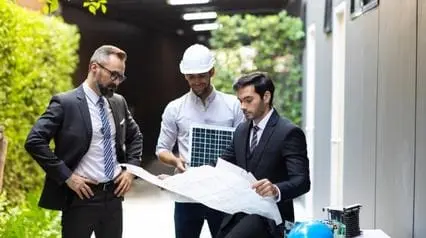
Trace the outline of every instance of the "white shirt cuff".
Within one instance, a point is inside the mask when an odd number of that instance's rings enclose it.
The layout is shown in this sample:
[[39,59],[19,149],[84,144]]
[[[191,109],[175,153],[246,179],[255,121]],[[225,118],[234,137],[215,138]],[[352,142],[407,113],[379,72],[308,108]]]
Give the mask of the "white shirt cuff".
[[277,203],[280,202],[281,198],[281,193],[278,187],[279,186],[274,185],[278,192],[278,194],[275,198],[275,200]]

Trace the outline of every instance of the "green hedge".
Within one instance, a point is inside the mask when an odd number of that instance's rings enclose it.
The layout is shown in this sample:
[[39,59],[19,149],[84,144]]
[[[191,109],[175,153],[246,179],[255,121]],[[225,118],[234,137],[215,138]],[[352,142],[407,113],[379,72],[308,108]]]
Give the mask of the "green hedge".
[[77,51],[80,37],[76,27],[67,24],[57,17],[50,17],[31,11],[26,10],[7,0],[0,0],[0,124],[5,125],[5,133],[8,138],[9,143],[4,180],[4,189],[11,206],[16,205],[25,198],[25,194],[40,187],[43,180],[43,172],[26,152],[23,145],[30,128],[39,116],[45,109],[52,95],[72,88],[72,80],[71,76],[75,69],[78,62]]
[[20,205],[11,209],[6,207],[10,204],[4,194],[0,194],[0,237],[11,238],[56,238],[61,236],[61,220],[60,213],[56,211],[51,211],[38,207],[38,198],[40,193],[39,189],[32,192],[28,193],[24,202],[20,203]]

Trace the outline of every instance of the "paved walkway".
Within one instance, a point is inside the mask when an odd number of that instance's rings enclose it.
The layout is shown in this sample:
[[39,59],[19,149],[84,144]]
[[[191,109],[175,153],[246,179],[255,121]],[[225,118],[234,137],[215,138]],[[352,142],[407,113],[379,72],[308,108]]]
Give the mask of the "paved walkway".
[[[127,195],[123,206],[124,212],[124,218],[123,238],[170,238],[174,238],[174,225],[173,218],[174,202],[170,199],[168,194],[160,190],[159,188],[140,180],[137,180],[134,185],[132,190]],[[202,231],[200,238],[211,238],[211,237],[207,224],[205,224]]]

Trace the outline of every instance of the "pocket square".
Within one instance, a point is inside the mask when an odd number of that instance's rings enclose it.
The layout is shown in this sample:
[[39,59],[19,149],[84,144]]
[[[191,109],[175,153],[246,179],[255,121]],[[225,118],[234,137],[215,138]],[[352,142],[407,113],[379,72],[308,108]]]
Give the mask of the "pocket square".
[[124,124],[125,120],[124,118],[119,124],[122,125]]

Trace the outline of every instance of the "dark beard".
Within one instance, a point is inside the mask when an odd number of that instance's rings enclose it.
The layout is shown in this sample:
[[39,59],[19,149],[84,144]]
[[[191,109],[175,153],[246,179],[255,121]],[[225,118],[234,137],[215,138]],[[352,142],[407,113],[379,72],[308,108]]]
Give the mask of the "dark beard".
[[98,83],[97,82],[97,86],[102,96],[105,96],[107,98],[111,98],[115,92],[116,92],[117,88],[114,84],[108,86],[104,86]]

